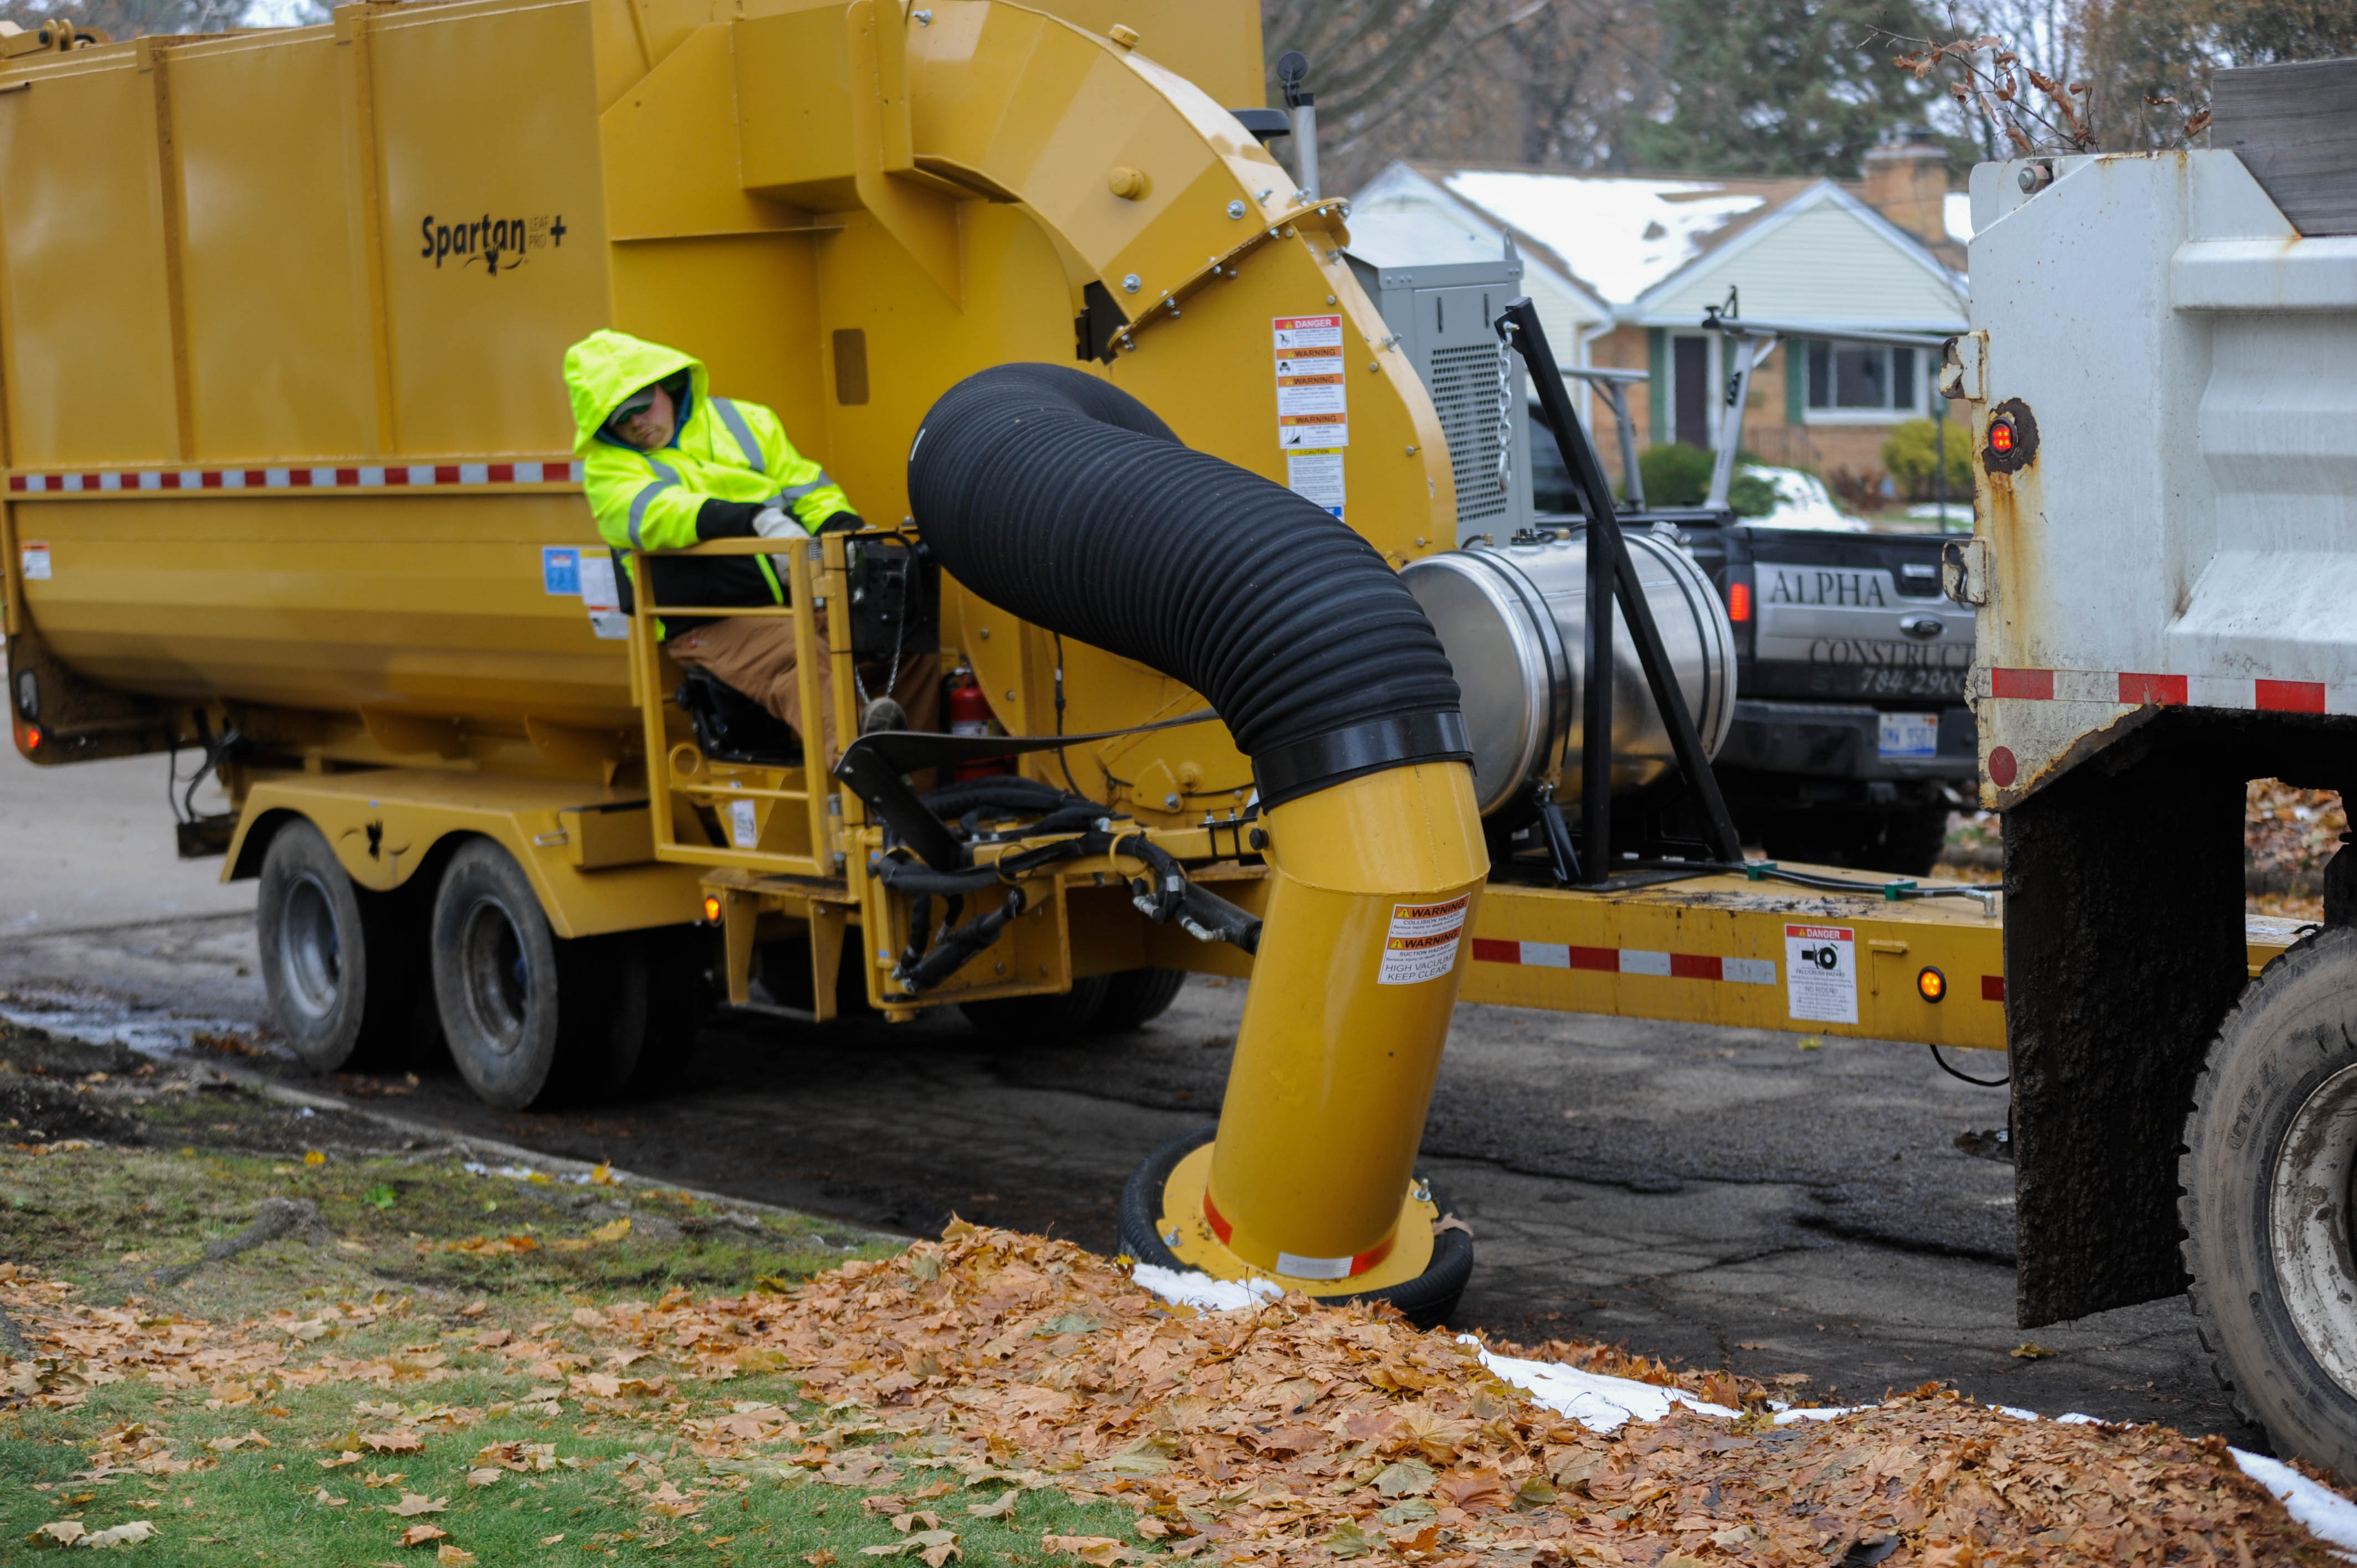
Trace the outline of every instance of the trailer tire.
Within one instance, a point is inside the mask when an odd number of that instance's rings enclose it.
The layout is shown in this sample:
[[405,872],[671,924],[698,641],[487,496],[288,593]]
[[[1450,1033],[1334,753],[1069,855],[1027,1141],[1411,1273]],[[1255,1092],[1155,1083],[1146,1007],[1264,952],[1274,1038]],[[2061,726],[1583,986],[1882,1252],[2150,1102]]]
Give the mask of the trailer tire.
[[1093,1033],[1120,1034],[1136,1030],[1166,1011],[1177,997],[1186,979],[1186,972],[1172,969],[1145,968],[1118,972],[1107,977],[1105,997],[1088,1026]]
[[272,836],[259,874],[257,934],[264,985],[280,1034],[298,1058],[315,1072],[328,1073],[352,1067],[397,1065],[413,1043],[416,1031],[417,952],[422,943],[407,897],[364,890],[352,881],[315,824],[299,818],[283,823]]
[[[1192,1269],[1163,1241],[1157,1229],[1165,1187],[1173,1171],[1187,1155],[1217,1135],[1214,1122],[1189,1131],[1158,1147],[1137,1167],[1125,1185],[1117,1214],[1122,1251],[1139,1262],[1185,1273]],[[1392,1305],[1420,1329],[1437,1326],[1456,1306],[1471,1274],[1473,1251],[1469,1232],[1453,1228],[1435,1236],[1433,1255],[1424,1272],[1413,1279],[1385,1289],[1315,1298],[1327,1304],[1380,1300]],[[1443,1216],[1452,1211],[1438,1187],[1426,1183],[1433,1202]]]
[[459,848],[448,863],[435,897],[429,945],[436,1000],[452,1059],[473,1092],[494,1107],[515,1111],[557,1098],[599,1098],[619,1090],[639,1071],[648,1032],[648,985],[643,953],[633,955],[637,933],[568,940],[556,939],[527,875],[503,847],[479,837]]
[[1105,1002],[1111,976],[1098,975],[1076,978],[1068,993],[996,998],[958,1004],[961,1013],[979,1033],[1003,1040],[1058,1043],[1091,1029]]
[[2266,1429],[2276,1449],[2347,1475],[2357,1475],[2357,1270],[2352,1179],[2357,1173],[2357,929],[2341,927],[2315,933],[2287,950],[2247,987],[2222,1024],[2197,1084],[2179,1164],[2182,1256],[2201,1337],[2240,1413]]

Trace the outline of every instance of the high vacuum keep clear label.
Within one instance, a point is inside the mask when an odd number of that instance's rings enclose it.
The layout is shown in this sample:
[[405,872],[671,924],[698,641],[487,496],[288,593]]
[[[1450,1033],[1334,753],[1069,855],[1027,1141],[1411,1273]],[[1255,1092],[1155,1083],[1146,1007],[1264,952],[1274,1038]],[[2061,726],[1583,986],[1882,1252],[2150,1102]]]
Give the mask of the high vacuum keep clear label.
[[1852,1024],[1858,1023],[1856,946],[1852,929],[1793,924],[1785,926],[1789,1016],[1792,1019]]
[[1454,970],[1470,899],[1469,893],[1444,902],[1426,904],[1398,904],[1394,908],[1378,977],[1378,984],[1414,984],[1445,977]]

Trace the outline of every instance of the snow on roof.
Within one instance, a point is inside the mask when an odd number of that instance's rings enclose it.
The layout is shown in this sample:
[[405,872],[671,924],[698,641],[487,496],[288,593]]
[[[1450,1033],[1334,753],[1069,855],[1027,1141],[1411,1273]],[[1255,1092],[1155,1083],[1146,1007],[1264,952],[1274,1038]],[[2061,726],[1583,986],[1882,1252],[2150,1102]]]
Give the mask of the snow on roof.
[[1943,225],[1948,237],[1958,244],[1967,244],[1973,237],[1974,231],[1971,217],[1971,203],[1969,194],[1963,192],[1952,192],[1945,195],[1943,210]]
[[1700,254],[1710,236],[1729,222],[1760,210],[1769,200],[1764,195],[1731,192],[1718,182],[1470,169],[1447,173],[1442,179],[1448,191],[1536,238],[1564,258],[1577,276],[1615,305],[1627,304]]
[[1500,237],[1427,210],[1355,210],[1349,220],[1350,252],[1380,268],[1499,261],[1503,248]]

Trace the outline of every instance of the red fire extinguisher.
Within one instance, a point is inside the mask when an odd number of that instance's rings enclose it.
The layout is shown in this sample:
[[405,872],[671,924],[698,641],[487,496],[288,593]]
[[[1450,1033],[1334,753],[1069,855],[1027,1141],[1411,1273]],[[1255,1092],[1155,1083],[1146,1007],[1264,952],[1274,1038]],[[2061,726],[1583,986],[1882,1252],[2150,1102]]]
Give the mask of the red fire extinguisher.
[[[952,735],[985,736],[1001,733],[978,681],[968,672],[953,685],[948,695],[950,731]],[[953,777],[957,782],[1011,774],[1017,771],[1012,758],[1003,757],[963,760],[955,766]]]

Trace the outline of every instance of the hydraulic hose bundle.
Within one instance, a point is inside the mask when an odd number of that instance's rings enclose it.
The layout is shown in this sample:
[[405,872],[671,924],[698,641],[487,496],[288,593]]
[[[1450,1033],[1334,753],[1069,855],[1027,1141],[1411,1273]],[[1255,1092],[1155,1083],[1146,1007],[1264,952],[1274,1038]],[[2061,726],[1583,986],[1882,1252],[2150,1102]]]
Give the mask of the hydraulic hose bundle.
[[[1383,1294],[1428,1317],[1453,1301],[1471,1265],[1461,1230],[1435,1238],[1438,1208],[1411,1170],[1457,992],[1463,937],[1487,871],[1458,687],[1438,638],[1415,598],[1372,547],[1325,510],[1272,481],[1182,445],[1152,412],[1104,381],[1060,366],[1004,365],[961,381],[936,403],[912,443],[909,476],[913,521],[944,567],[971,592],[1027,621],[1140,662],[1183,682],[1208,699],[1254,767],[1269,891],[1262,922],[1201,890],[1145,834],[1114,835],[1109,819],[1081,835],[1147,866],[1132,886],[1142,911],[1258,952],[1216,1142],[1193,1136],[1147,1160],[1124,1198],[1124,1245],[1137,1257],[1233,1277],[1264,1273],[1324,1295]],[[1021,890],[976,921],[1012,918]],[[1039,800],[1043,822],[1061,809]]]

